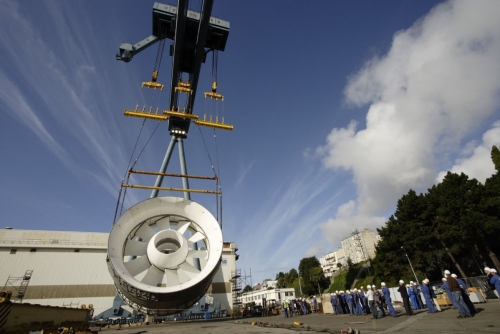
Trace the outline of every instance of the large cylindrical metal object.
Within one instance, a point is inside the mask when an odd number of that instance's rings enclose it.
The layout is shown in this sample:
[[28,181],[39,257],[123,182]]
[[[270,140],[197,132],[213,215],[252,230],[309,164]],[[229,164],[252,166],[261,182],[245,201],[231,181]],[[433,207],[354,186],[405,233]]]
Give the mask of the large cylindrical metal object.
[[166,197],[152,198],[139,203],[130,208],[116,221],[110,234],[108,244],[108,267],[117,289],[123,300],[137,310],[148,314],[165,315],[181,312],[195,304],[206,292],[220,264],[223,245],[222,233],[219,224],[210,212],[198,203],[178,197]]

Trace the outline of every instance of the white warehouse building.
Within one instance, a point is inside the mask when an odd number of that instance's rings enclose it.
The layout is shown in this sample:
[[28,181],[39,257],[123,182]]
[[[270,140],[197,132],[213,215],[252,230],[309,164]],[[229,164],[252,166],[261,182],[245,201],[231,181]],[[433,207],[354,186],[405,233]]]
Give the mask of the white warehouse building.
[[[13,291],[14,302],[18,294],[22,296],[22,301],[26,303],[56,306],[76,307],[92,304],[96,315],[111,308],[116,295],[116,290],[106,264],[107,252],[108,233],[20,230],[6,229],[0,231],[0,285],[2,290]],[[232,294],[231,275],[236,269],[237,249],[234,243],[224,242],[221,264],[207,292],[208,297],[223,310],[229,311],[232,307],[233,298]]]

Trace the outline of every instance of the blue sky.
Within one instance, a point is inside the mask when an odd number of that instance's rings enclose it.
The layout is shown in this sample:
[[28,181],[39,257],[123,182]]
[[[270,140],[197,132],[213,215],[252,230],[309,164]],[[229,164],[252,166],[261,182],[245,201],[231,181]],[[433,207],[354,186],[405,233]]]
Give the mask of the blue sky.
[[[225,122],[235,125],[232,132],[218,131],[216,148],[212,130],[193,126],[185,143],[189,174],[212,175],[210,156],[220,174],[223,190],[223,239],[236,242],[241,256],[237,265],[248,273],[251,267],[253,283],[294,267],[306,256],[321,256],[337,247],[355,229],[380,227],[394,210],[397,199],[411,188],[422,192],[440,180],[446,171],[463,172],[482,181],[495,171],[489,157],[490,145],[500,145],[500,3],[496,1],[262,1],[247,2],[215,0],[212,15],[232,23],[225,52],[219,53],[218,91],[225,96],[224,108]],[[123,116],[123,109],[133,109],[139,98],[141,82],[150,80],[158,46],[151,47],[127,63],[114,60],[121,42],[135,43],[150,35],[152,1],[130,1],[125,4],[108,1],[0,1],[0,212],[3,226],[26,229],[109,232],[112,225],[118,190],[140,129],[141,120]],[[145,148],[135,168],[158,171],[170,139],[166,124],[161,124],[145,147],[157,124],[149,121],[139,139],[139,149]],[[211,88],[211,65],[209,60],[202,68],[194,114],[210,113],[210,105],[201,94]],[[171,58],[164,55],[158,81],[169,86]],[[149,197],[149,190],[128,191],[127,206]],[[191,198],[215,212],[215,197],[195,194]],[[167,171],[180,172],[176,150]],[[209,184],[191,182],[191,188],[213,187]],[[167,180],[165,186],[180,186],[180,180]],[[190,1],[190,9],[198,10],[201,1]],[[169,94],[163,93],[161,108],[166,108]],[[140,178],[141,183],[153,183],[152,178]]]

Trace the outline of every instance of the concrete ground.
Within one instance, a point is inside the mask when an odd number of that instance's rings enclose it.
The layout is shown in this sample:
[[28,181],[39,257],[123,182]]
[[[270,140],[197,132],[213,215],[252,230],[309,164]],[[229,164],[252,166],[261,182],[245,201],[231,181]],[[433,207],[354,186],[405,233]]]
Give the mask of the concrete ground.
[[[500,333],[500,298],[480,304],[475,304],[478,313],[473,318],[457,319],[458,310],[450,308],[442,308],[444,311],[435,314],[427,313],[425,309],[415,311],[415,316],[407,316],[398,309],[398,316],[394,318],[389,316],[373,321],[370,316],[358,316],[323,314],[312,314],[289,318],[284,318],[280,316],[258,318],[232,319],[215,319],[180,322],[169,322],[160,324],[123,326],[119,328],[112,326],[108,329],[103,327],[102,332],[119,330],[128,334],[157,333],[192,333],[215,334],[244,333],[248,334],[267,333],[273,334],[310,333],[339,333],[348,328],[356,329],[361,333],[472,333]],[[302,322],[302,326],[293,326],[294,321]]]

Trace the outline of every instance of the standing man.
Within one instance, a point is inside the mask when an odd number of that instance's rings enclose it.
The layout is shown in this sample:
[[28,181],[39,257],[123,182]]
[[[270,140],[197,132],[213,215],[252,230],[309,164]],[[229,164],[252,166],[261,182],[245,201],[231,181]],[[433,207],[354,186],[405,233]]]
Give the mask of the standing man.
[[415,297],[415,301],[417,306],[417,309],[419,309],[423,308],[423,303],[420,297],[419,288],[418,290],[417,284],[412,281],[410,281],[410,287]]
[[453,278],[448,270],[447,271],[446,269],[444,273],[450,290],[453,297],[454,298],[457,305],[459,312],[459,316],[458,314],[457,318],[467,318],[471,316],[470,311],[464,301],[462,297],[460,286],[455,278]]
[[287,301],[288,305],[289,315],[289,317],[293,317],[294,310],[293,305],[293,300],[292,302],[289,298]]
[[435,313],[437,312],[432,303],[431,291],[430,291],[432,288],[428,286],[429,282],[429,280],[424,278],[422,288],[422,292],[424,296],[427,306],[429,314],[430,313]]
[[398,292],[400,292],[403,302],[406,313],[406,315],[410,316],[413,315],[412,309],[411,309],[409,297],[408,292],[403,280],[400,280],[399,283],[400,285],[398,289]]
[[283,312],[285,318],[288,318],[288,304],[286,300],[283,300],[282,304]]
[[441,312],[441,309],[437,299],[437,297],[435,293],[434,288],[433,286],[429,286],[431,297],[434,302],[434,305],[437,311],[440,312]]
[[378,319],[378,312],[375,305],[374,293],[370,285],[367,285],[367,298],[370,309],[372,315],[372,319]]
[[383,296],[384,295],[389,312],[391,317],[396,317],[397,315],[392,303],[390,296],[390,292],[385,283],[383,281],[381,284],[382,292]]
[[316,296],[313,296],[313,307],[314,311],[312,312],[317,313],[317,301]]
[[338,301],[337,297],[335,293],[332,293],[330,299],[334,313],[334,315],[338,315],[339,314],[338,305]]
[[420,309],[420,308],[417,302],[415,293],[413,289],[413,284],[411,283],[408,285],[406,285],[409,297],[412,305],[413,305],[413,309]]
[[354,302],[353,297],[350,291],[348,289],[346,292],[346,300],[349,310],[349,312],[351,316],[354,315]]
[[369,314],[370,313],[367,300],[365,291],[364,290],[362,285],[360,288],[361,305],[363,310],[364,315],[365,314]]
[[442,280],[443,284],[442,284],[441,288],[444,289],[446,293],[452,304],[452,308],[457,309],[456,302],[455,302],[448,285],[447,280],[446,278],[442,278]]
[[474,305],[470,299],[469,297],[468,288],[466,284],[463,280],[459,279],[456,274],[452,274],[451,276],[456,279],[461,289],[462,297],[465,303],[469,309],[471,316],[474,316],[477,312]]
[[490,269],[491,277],[490,282],[492,286],[494,286],[497,296],[500,296],[500,278],[498,275],[496,270],[494,269]]
[[384,317],[386,316],[382,303],[380,296],[380,292],[377,290],[375,285],[372,285],[372,287],[374,294],[374,299],[376,304],[380,310],[382,314],[382,317]]

